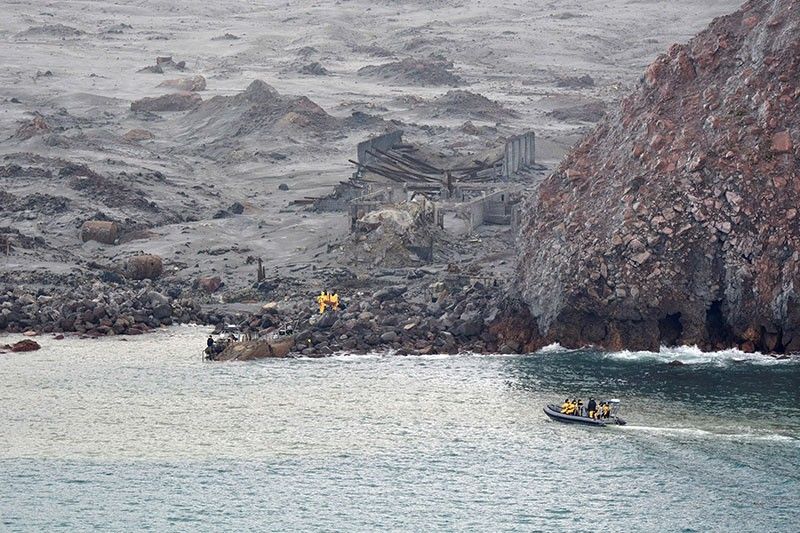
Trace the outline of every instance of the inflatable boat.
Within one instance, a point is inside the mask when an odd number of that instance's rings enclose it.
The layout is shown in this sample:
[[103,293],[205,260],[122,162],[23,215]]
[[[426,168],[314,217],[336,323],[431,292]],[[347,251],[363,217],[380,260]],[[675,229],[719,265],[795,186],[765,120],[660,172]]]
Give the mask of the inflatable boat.
[[611,413],[609,418],[594,419],[584,416],[567,415],[560,412],[560,407],[553,404],[549,404],[544,407],[544,412],[550,419],[561,422],[603,427],[610,425],[625,425],[626,423],[623,419],[618,416],[619,404],[619,400],[608,400],[611,405]]

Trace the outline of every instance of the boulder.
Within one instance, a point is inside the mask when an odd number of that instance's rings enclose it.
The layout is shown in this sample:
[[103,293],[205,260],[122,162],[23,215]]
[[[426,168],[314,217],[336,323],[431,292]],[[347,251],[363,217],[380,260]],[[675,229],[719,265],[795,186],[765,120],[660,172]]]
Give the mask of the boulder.
[[112,221],[90,220],[83,223],[81,230],[81,241],[86,242],[91,240],[105,244],[114,244],[118,237],[118,227],[116,223]]
[[388,287],[380,290],[375,293],[373,297],[377,302],[393,301],[401,297],[408,289],[404,286],[398,286],[394,287]]
[[197,279],[197,287],[207,293],[211,294],[217,291],[223,284],[221,278],[218,276],[213,276],[209,277],[201,277]]
[[26,352],[38,350],[42,347],[36,342],[30,339],[25,339],[12,345],[11,348],[12,352]]
[[148,279],[157,279],[162,274],[163,268],[162,259],[158,255],[145,254],[131,257],[127,260],[126,270],[127,276],[133,279],[139,280]]
[[159,84],[159,87],[166,87],[176,89],[182,91],[194,92],[198,91],[202,91],[206,89],[206,79],[201,75],[191,77],[166,80]]
[[394,331],[387,331],[380,336],[380,340],[385,343],[393,343],[397,341],[398,340],[398,336],[396,332]]
[[168,303],[164,304],[153,307],[152,314],[155,319],[162,320],[171,317],[172,313],[172,306]]

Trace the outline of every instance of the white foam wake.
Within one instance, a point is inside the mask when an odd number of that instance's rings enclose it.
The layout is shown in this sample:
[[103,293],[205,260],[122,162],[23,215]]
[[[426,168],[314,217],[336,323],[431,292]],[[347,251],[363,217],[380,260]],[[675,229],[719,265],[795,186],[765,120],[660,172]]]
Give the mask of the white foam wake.
[[666,435],[702,438],[716,438],[735,441],[762,441],[785,442],[793,442],[800,446],[800,439],[794,436],[779,433],[767,432],[736,431],[738,432],[715,431],[697,428],[685,427],[664,427],[633,425],[627,425],[623,426],[612,426],[624,431],[634,431]]

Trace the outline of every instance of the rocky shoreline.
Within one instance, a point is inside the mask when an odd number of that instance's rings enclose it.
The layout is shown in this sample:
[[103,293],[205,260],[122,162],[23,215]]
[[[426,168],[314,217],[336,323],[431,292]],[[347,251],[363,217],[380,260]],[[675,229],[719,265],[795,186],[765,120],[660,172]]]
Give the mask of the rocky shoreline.
[[[191,284],[177,280],[125,280],[122,284],[72,276],[60,278],[61,285],[40,285],[36,290],[23,288],[33,284],[7,285],[0,290],[0,329],[9,333],[48,334],[78,334],[89,338],[116,335],[137,335],[175,324],[194,324],[214,326],[218,332],[227,324],[237,325],[241,331],[255,336],[268,334],[282,327],[292,326],[296,337],[295,353],[307,356],[324,356],[339,352],[365,353],[380,350],[409,355],[435,353],[514,353],[524,351],[525,345],[512,341],[506,345],[489,327],[499,319],[503,290],[459,274],[440,277],[411,269],[402,276],[393,276],[388,284],[349,282],[354,286],[343,292],[346,309],[319,315],[314,304],[314,293],[295,289],[304,281],[286,279],[253,285],[249,290],[236,290],[220,295],[208,294],[208,287],[220,286],[203,279]],[[254,301],[260,287],[270,295],[270,299]],[[393,283],[404,278],[405,284]]]
[[[280,283],[266,282],[276,299],[267,302],[248,299],[260,289],[257,283],[249,290],[237,290],[213,297],[207,292],[208,282],[188,284],[175,280],[128,281],[121,284],[69,276],[61,281],[70,291],[53,285],[31,290],[6,286],[0,292],[0,328],[6,333],[24,334],[28,338],[50,333],[61,339],[70,334],[89,339],[120,335],[140,335],[178,324],[192,324],[214,327],[217,334],[229,325],[236,325],[240,331],[253,337],[265,336],[288,326],[294,330],[295,345],[290,356],[325,357],[340,353],[361,354],[380,352],[401,356],[468,353],[487,354],[531,354],[560,339],[541,334],[525,303],[509,297],[507,284],[501,280],[486,283],[461,275],[432,275],[411,269],[405,275],[405,283],[399,283],[396,275],[390,284],[351,282],[344,299],[345,307],[339,311],[318,314],[312,293],[295,296],[302,279],[282,279]],[[27,339],[1,348],[6,351],[31,351],[39,348],[34,341]],[[225,302],[226,298],[242,298],[241,302]],[[790,357],[784,353],[772,353],[777,358]],[[725,348],[742,348],[734,344]]]

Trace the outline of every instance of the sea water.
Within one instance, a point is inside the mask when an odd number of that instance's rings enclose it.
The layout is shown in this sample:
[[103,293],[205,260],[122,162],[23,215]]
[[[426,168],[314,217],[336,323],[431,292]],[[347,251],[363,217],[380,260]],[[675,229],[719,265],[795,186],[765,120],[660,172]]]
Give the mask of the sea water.
[[[209,364],[201,359],[205,328],[178,327],[139,337],[93,340],[40,338],[42,351],[0,355],[0,531],[252,530],[293,531],[796,531],[800,528],[800,362],[732,351],[706,354],[687,347],[658,353],[573,351],[552,347],[528,356],[450,356],[404,357],[387,354]],[[559,403],[568,397],[620,398],[628,426],[600,428],[565,425],[547,420],[541,409],[548,402]]]

